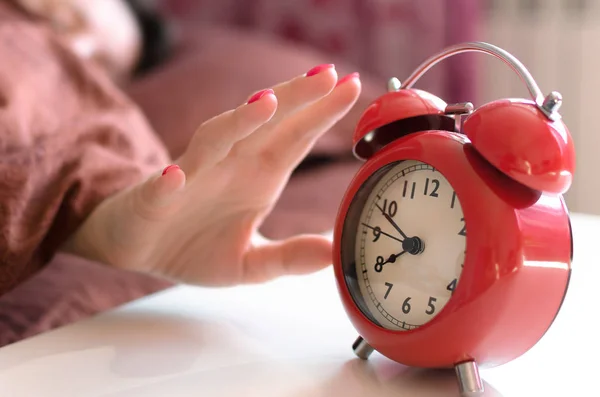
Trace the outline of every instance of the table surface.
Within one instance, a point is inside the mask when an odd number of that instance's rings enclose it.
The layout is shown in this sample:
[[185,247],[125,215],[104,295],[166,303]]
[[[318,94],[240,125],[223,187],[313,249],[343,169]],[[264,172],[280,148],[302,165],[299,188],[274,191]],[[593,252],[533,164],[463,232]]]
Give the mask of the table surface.
[[[367,361],[356,359],[350,347],[357,335],[345,314],[338,297],[331,268],[309,276],[283,278],[264,285],[219,289],[177,287],[148,297],[95,317],[0,349],[0,396],[5,397],[59,397],[252,396],[343,396],[412,397],[459,396],[454,372],[418,370],[397,364],[376,353]],[[503,366],[481,371],[487,396],[585,396],[600,395],[600,384],[595,377],[600,369],[600,344],[594,327],[600,270],[597,265],[596,240],[600,230],[600,217],[573,214],[575,249],[571,285],[562,309],[553,325],[540,342],[520,358]]]

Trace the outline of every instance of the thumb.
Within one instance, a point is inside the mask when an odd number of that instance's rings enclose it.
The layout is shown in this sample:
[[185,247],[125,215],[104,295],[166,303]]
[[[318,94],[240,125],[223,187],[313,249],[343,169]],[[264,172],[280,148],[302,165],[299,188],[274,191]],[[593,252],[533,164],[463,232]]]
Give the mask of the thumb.
[[299,275],[312,273],[324,268],[332,263],[332,242],[330,238],[320,235],[299,235],[280,241],[265,241],[260,245],[251,247],[245,255],[243,263],[243,283],[258,283],[265,282],[278,277],[288,275]]

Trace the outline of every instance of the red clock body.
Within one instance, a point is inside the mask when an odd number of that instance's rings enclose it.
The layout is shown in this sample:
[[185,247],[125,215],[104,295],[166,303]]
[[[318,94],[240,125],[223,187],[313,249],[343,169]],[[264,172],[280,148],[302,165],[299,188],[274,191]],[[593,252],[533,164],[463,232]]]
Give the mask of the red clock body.
[[[359,334],[372,348],[391,359],[409,366],[435,368],[453,367],[462,362],[473,361],[484,367],[500,365],[519,357],[537,343],[549,328],[557,315],[568,288],[573,250],[571,227],[567,208],[561,195],[532,188],[524,182],[541,180],[540,186],[550,186],[563,192],[570,181],[545,176],[536,179],[519,168],[509,175],[486,157],[466,135],[459,132],[443,113],[444,104],[436,99],[415,104],[413,92],[407,93],[411,108],[403,111],[398,91],[384,95],[366,110],[355,135],[355,154],[365,153],[365,163],[352,180],[341,203],[334,231],[334,269],[339,293],[346,312]],[[443,297],[426,292],[429,302],[415,298],[410,291],[433,289],[435,283],[446,285],[447,280],[437,281],[440,272],[426,270],[428,265],[416,260],[430,250],[438,250],[435,257],[444,262],[443,247],[451,247],[461,236],[464,240],[464,259],[459,274]],[[572,174],[572,157],[566,156],[564,162],[547,163],[533,152],[546,167],[535,170],[553,172],[567,167]],[[425,321],[403,328],[410,321],[406,310],[419,311],[425,319],[442,299],[445,304]],[[437,230],[454,217],[460,227],[446,243]],[[411,203],[422,199],[424,217],[411,219]],[[443,176],[445,182],[432,199],[431,191],[433,174]],[[510,167],[510,156],[502,156],[501,150],[510,151],[509,145],[492,152],[501,163]],[[439,214],[426,208],[453,208],[456,199],[462,211]],[[488,128],[494,124],[489,115],[475,113],[476,121]],[[547,153],[565,150],[552,135]],[[533,109],[528,113],[518,106],[514,117],[538,117]],[[487,132],[478,131],[474,121],[469,133],[482,140]],[[407,179],[412,169],[424,175],[421,179]],[[562,132],[562,121],[555,121],[548,128]],[[395,107],[381,106],[387,98],[394,98]],[[410,128],[419,125],[439,125],[441,128]],[[396,291],[404,294],[395,301],[391,298]],[[410,229],[419,231],[420,237],[412,237]],[[569,136],[563,144],[572,150]],[[408,282],[401,279],[403,273],[412,278]],[[403,163],[419,165],[403,169]],[[395,290],[402,282],[405,290]],[[505,108],[502,117],[510,117]],[[386,272],[395,276],[384,279]],[[394,207],[388,205],[397,197]],[[534,142],[529,150],[537,150]],[[518,147],[524,154],[527,148]]]

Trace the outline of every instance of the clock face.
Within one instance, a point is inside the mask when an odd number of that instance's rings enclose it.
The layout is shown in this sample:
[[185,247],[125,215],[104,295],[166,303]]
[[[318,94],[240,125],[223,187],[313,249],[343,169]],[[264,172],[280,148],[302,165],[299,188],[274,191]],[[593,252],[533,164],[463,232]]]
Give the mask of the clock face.
[[367,182],[357,196],[356,208],[348,213],[353,219],[351,228],[355,233],[348,233],[347,239],[354,239],[348,245],[353,247],[347,255],[345,268],[351,294],[363,312],[374,322],[385,328],[397,330],[411,330],[425,324],[437,315],[449,300],[459,281],[464,261],[466,242],[466,228],[460,203],[453,188],[441,173],[428,164],[410,160],[393,164],[381,170]]

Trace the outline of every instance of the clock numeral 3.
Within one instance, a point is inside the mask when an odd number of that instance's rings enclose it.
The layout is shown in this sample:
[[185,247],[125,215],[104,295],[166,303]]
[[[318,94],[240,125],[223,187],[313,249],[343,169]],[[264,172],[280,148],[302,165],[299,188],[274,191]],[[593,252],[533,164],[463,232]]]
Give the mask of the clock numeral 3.
[[[458,235],[465,236],[466,236],[466,225],[463,224],[463,226],[461,230],[459,231]],[[464,218],[465,217],[461,218],[461,222],[464,222]]]
[[[438,195],[437,191],[439,187],[440,183],[438,179],[435,179],[431,180],[432,185],[434,185],[433,189],[429,195],[429,196],[434,197],[438,197]],[[429,184],[430,180],[429,178],[426,178],[424,191],[424,195],[428,195]]]

